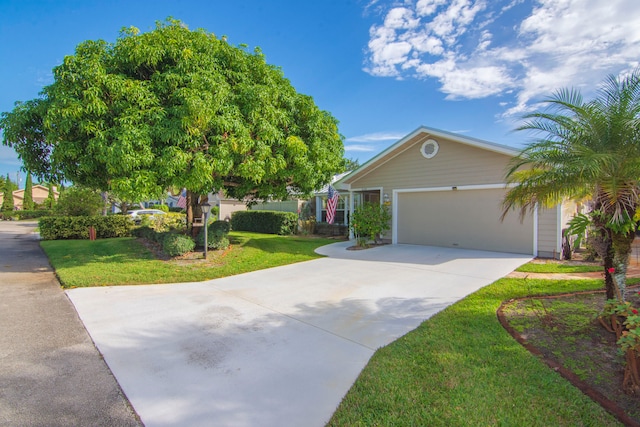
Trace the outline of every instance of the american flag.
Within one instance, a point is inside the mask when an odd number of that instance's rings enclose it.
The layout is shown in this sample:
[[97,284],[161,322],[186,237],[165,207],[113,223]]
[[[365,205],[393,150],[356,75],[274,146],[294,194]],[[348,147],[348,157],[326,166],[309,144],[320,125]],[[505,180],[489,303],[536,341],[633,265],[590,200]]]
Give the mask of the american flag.
[[177,202],[177,207],[179,207],[183,209],[186,209],[186,189],[183,189],[182,192],[181,192]]
[[327,210],[327,214],[326,219],[329,224],[333,224],[335,219],[336,208],[338,203],[339,197],[339,193],[330,185],[328,189]]

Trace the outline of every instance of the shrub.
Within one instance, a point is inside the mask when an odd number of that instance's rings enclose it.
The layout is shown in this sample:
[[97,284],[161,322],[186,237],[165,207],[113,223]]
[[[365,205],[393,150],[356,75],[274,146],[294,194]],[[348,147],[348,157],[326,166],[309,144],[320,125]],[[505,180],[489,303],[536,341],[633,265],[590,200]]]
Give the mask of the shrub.
[[190,237],[183,234],[173,233],[168,233],[164,238],[162,242],[162,246],[163,250],[167,255],[172,256],[179,256],[191,251],[195,248],[195,243]]
[[209,231],[214,230],[226,235],[230,232],[231,228],[231,226],[230,222],[218,220],[219,221],[215,221],[208,225],[208,229]]
[[354,210],[351,218],[350,225],[356,237],[359,246],[366,246],[368,241],[372,241],[377,242],[381,234],[390,229],[389,222],[392,219],[385,205],[370,203],[365,203]]
[[3,220],[18,220],[19,218],[17,212],[18,211],[0,211],[0,219]]
[[146,239],[150,241],[155,241],[155,235],[156,233],[154,229],[150,227],[146,226],[143,226],[135,228],[131,231],[133,236]]
[[164,215],[156,215],[152,218],[148,215],[141,215],[139,226],[147,226],[159,232],[172,231],[177,231],[184,232],[186,225],[186,215],[181,213],[176,213],[170,212]]
[[[230,230],[230,224],[225,221],[216,221],[207,227],[207,247],[210,249],[225,249],[229,247],[229,241],[227,237]],[[197,244],[200,246],[204,246],[204,227],[199,233],[197,237]]]
[[50,216],[52,215],[52,211],[48,210],[23,210],[19,211],[14,212],[17,217],[21,220],[30,219],[40,218],[46,216]]
[[66,216],[42,217],[39,221],[40,235],[43,240],[78,239],[89,239],[89,227],[93,226],[96,230],[96,238],[125,237],[130,236],[133,225],[132,221],[128,217],[117,215],[111,216]]
[[61,216],[89,216],[100,215],[104,206],[104,202],[99,192],[95,190],[81,187],[71,187],[61,194],[55,207],[55,214]]
[[237,211],[232,214],[231,221],[231,229],[238,231],[246,231],[273,234],[286,235],[295,233],[297,225],[297,214],[290,212],[264,211]]

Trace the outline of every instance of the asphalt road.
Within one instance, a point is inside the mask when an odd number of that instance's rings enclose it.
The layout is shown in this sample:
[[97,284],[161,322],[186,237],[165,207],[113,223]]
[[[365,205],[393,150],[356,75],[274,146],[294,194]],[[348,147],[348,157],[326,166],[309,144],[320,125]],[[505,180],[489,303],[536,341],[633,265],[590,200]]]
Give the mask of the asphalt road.
[[48,426],[142,426],[140,421],[80,320],[73,306],[61,288],[33,232],[37,222],[16,222],[0,221],[0,426]]

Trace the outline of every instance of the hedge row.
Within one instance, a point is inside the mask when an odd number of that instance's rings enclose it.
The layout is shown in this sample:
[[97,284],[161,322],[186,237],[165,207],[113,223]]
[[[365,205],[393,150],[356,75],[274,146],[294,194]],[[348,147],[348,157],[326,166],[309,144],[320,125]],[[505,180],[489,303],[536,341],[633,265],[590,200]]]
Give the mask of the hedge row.
[[13,211],[4,211],[0,212],[0,220],[19,220],[32,219],[39,218],[52,215],[50,210],[15,210]]
[[245,231],[272,234],[286,235],[295,233],[297,225],[297,214],[292,212],[268,211],[237,211],[232,214],[231,221],[231,226],[234,231]]
[[94,227],[96,231],[96,238],[126,237],[131,235],[131,231],[134,224],[129,217],[120,215],[112,215],[110,216],[88,216],[70,217],[66,216],[56,217],[44,217],[39,219],[40,237],[44,240],[77,239],[89,239],[89,227]]

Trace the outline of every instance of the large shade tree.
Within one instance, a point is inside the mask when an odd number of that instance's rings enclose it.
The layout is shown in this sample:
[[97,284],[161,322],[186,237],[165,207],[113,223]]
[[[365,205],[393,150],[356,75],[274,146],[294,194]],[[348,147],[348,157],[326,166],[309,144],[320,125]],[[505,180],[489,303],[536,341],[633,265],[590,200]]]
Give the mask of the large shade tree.
[[234,198],[286,198],[290,192],[309,193],[325,184],[342,166],[343,146],[336,119],[316,106],[312,98],[296,92],[279,67],[268,64],[260,50],[250,53],[244,46],[236,47],[203,30],[192,31],[179,21],[169,19],[150,32],[141,33],[134,28],[123,29],[115,44],[100,40],[84,42],[54,70],[54,82],[43,90],[40,98],[17,104],[12,112],[2,114],[0,125],[4,130],[4,144],[13,146],[27,168],[42,179],[59,181],[63,178],[76,184],[111,192],[127,200],[158,196],[168,187],[187,188],[192,195],[223,189]]
[[578,91],[566,89],[559,91],[546,101],[547,109],[526,115],[526,123],[518,129],[535,131],[542,136],[528,145],[515,159],[507,173],[507,181],[516,185],[509,189],[504,200],[505,213],[517,206],[523,215],[537,206],[551,207],[566,198],[591,198],[591,211],[589,215],[597,238],[604,247],[603,254],[607,298],[616,298],[615,285],[619,285],[624,294],[626,270],[636,227],[633,217],[639,205],[640,175],[640,69],[624,77],[609,76],[592,100],[585,101]]

